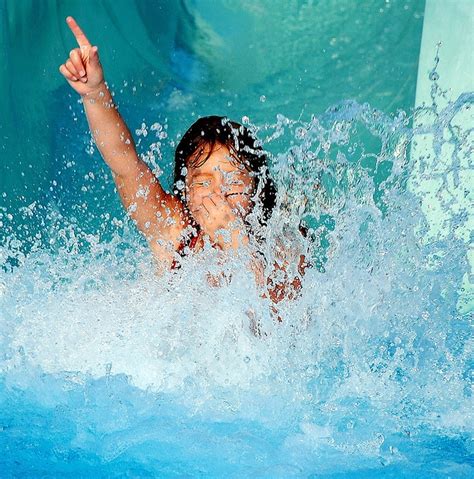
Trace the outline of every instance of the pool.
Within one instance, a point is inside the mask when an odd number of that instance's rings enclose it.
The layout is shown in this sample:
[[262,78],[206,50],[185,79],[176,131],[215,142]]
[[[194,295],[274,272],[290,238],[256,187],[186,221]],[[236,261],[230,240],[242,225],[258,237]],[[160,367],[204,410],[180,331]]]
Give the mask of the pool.
[[[453,63],[461,55],[449,40],[463,34],[461,16],[468,26],[470,9],[447,12],[434,1],[310,2],[240,1],[185,1],[101,3],[91,13],[84,2],[30,4],[6,1],[0,5],[0,17],[5,27],[2,48],[7,58],[0,76],[6,94],[0,101],[0,198],[0,477],[142,477],[467,478],[473,476],[472,349],[472,168],[473,88]],[[110,176],[91,140],[81,105],[56,72],[73,43],[63,22],[66,15],[74,15],[100,49],[102,60],[122,113],[136,137],[139,149],[164,184],[170,186],[173,149],[183,132],[198,116],[215,113],[229,116],[253,128],[269,153],[282,202],[270,225],[268,257],[277,238],[306,249],[315,264],[305,275],[300,298],[279,305],[282,323],[275,322],[238,256],[224,266],[233,280],[211,289],[204,279],[207,271],[220,267],[212,250],[188,259],[178,272],[156,278],[148,248],[123,213]],[[24,56],[32,24],[37,35],[29,62]],[[306,240],[295,233],[302,219],[310,230]],[[255,334],[248,313],[251,308],[262,334]],[[445,43],[437,50],[438,33]]]

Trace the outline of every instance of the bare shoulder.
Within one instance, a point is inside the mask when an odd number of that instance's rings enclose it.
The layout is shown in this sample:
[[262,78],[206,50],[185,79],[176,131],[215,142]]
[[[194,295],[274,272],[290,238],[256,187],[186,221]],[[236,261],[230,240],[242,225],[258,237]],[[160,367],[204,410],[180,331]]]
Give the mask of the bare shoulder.
[[194,222],[189,213],[180,200],[171,195],[166,195],[160,202],[159,207],[155,213],[157,217],[155,221],[151,224],[148,229],[144,232],[155,259],[169,270],[174,260],[176,254],[188,243],[194,229]]
[[270,272],[266,280],[267,289],[270,297],[275,304],[285,299],[295,299],[300,293],[302,286],[303,277],[308,267],[313,266],[301,248],[295,245],[291,246],[281,241],[277,241],[275,249],[275,257]]
[[155,259],[161,264],[171,266],[174,254],[178,249],[183,238],[183,234],[192,222],[190,215],[180,198],[165,190],[148,166],[141,161],[137,161],[136,168],[125,176],[114,175],[114,179],[123,204],[138,229],[146,239]]

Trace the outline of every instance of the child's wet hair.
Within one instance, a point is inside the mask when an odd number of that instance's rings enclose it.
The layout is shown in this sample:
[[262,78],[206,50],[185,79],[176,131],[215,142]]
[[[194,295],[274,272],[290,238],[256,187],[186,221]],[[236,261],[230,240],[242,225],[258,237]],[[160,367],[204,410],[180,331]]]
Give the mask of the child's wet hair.
[[176,149],[175,156],[174,187],[174,193],[178,195],[185,205],[187,204],[185,186],[185,177],[189,167],[198,167],[205,163],[217,145],[223,145],[227,147],[233,158],[241,164],[250,172],[254,173],[255,187],[255,192],[261,191],[258,196],[261,203],[262,213],[261,224],[265,224],[270,217],[276,202],[276,188],[268,173],[267,158],[264,151],[247,127],[223,117],[217,116],[207,116],[199,119],[191,126],[183,136]]

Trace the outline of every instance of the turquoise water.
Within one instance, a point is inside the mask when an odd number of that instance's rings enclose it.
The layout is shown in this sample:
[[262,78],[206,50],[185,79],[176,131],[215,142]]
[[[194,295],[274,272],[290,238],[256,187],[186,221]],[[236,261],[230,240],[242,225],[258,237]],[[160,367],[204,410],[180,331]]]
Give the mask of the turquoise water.
[[[305,276],[300,299],[280,305],[282,324],[274,321],[239,256],[220,266],[212,250],[188,259],[179,272],[156,278],[150,253],[122,211],[109,174],[90,141],[80,103],[49,71],[17,105],[10,96],[2,113],[2,180],[0,303],[0,477],[325,477],[455,478],[472,476],[472,345],[469,302],[462,301],[463,279],[469,271],[465,237],[470,217],[465,203],[449,195],[452,180],[462,182],[472,159],[472,93],[466,92],[452,102],[444,101],[442,76],[432,75],[432,104],[414,108],[424,2],[364,2],[364,6],[303,2],[242,2],[242,6],[196,1],[192,2],[101,4],[92,15],[80,2],[61,5],[46,2],[37,15],[49,33],[38,36],[38,59],[43,55],[42,43],[56,45],[60,53],[42,61],[56,74],[56,62],[72,47],[60,22],[68,13],[77,17],[91,37],[96,34],[104,64],[123,114],[135,135],[141,152],[166,185],[171,180],[171,155],[176,141],[195,117],[209,113],[225,114],[253,127],[269,152],[281,202],[268,231],[267,259],[272,260],[277,240],[303,248],[316,264]],[[11,61],[5,67],[9,86],[26,84],[17,48],[29,38],[20,24],[32,24],[30,8],[4,1],[1,20],[10,27],[5,41]],[[422,186],[439,179],[437,194],[447,215],[441,231],[434,231],[422,203],[429,196]],[[221,267],[233,278],[219,288],[208,287],[206,273]],[[443,162],[447,154],[453,161],[448,173],[431,168],[433,157]],[[312,230],[305,241],[296,231],[302,218]],[[263,334],[255,336],[247,310],[252,309]],[[18,141],[19,128],[25,128],[25,140]]]

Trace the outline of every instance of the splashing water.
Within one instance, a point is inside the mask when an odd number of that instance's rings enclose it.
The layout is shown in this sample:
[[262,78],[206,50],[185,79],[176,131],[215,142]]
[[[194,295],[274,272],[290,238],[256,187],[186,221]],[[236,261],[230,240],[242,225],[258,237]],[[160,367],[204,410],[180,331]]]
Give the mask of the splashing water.
[[[275,260],[276,245],[282,242],[310,257],[313,265],[304,275],[301,293],[295,300],[278,303],[281,322],[276,321],[267,299],[262,299],[244,257],[236,255],[223,264],[212,249],[186,259],[178,272],[157,276],[149,253],[129,223],[114,219],[114,233],[108,240],[79,226],[80,219],[62,216],[56,207],[32,205],[22,211],[25,218],[42,214],[49,229],[24,241],[18,231],[9,230],[10,212],[2,212],[1,222],[10,235],[0,251],[3,267],[0,280],[1,321],[1,470],[21,474],[85,474],[175,477],[333,477],[342,472],[358,477],[469,477],[473,472],[468,460],[472,452],[472,345],[469,300],[463,310],[459,305],[466,274],[470,274],[465,237],[469,224],[467,206],[449,194],[452,176],[459,186],[471,160],[473,130],[456,120],[472,108],[474,94],[466,94],[441,109],[434,105],[414,112],[415,128],[404,111],[391,118],[365,104],[343,102],[307,122],[278,116],[274,124],[254,125],[244,119],[271,153],[272,172],[279,186],[278,206],[266,232],[267,242],[263,251],[269,264]],[[434,232],[423,208],[425,182],[436,177],[439,181],[438,195],[448,219]],[[231,279],[214,288],[206,279],[208,273],[222,271]],[[449,172],[431,168],[448,150],[452,160]],[[427,154],[410,154],[411,148],[423,137]],[[297,232],[301,220],[309,227],[306,239]]]

